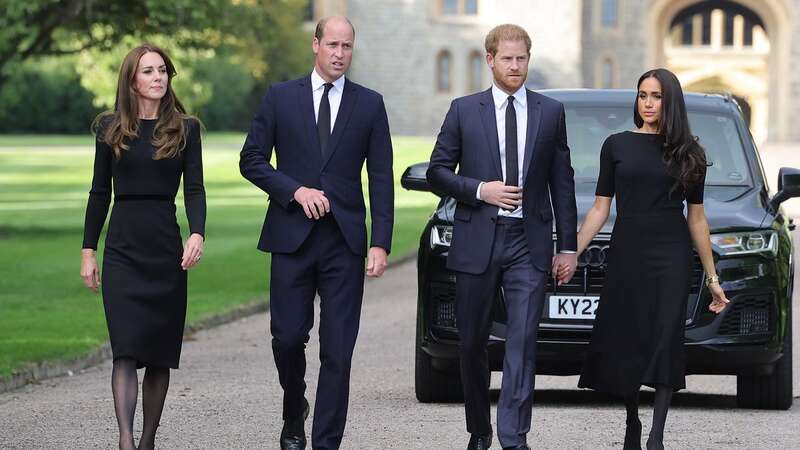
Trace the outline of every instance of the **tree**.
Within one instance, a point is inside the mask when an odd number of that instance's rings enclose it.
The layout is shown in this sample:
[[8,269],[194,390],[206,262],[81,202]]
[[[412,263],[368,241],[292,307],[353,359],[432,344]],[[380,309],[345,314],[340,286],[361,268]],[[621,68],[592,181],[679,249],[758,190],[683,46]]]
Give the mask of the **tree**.
[[105,109],[113,107],[119,65],[127,51],[143,42],[149,42],[164,48],[176,64],[178,75],[174,83],[175,89],[192,112],[208,115],[214,127],[245,127],[269,83],[293,78],[311,68],[311,32],[303,24],[309,0],[141,0],[136,2],[83,0],[0,0],[0,89],[25,62],[76,55],[65,59],[65,63],[73,65],[80,76],[80,84],[92,94],[94,107]]
[[[0,0],[0,85],[8,77],[7,69],[10,64],[38,56],[52,56],[72,54],[91,48],[109,49],[126,35],[145,36],[156,33],[181,36],[178,32],[187,28],[202,29],[210,28],[223,17],[231,2],[227,0],[141,0],[133,2],[121,0]],[[206,45],[197,34],[188,34],[180,45],[185,46]]]

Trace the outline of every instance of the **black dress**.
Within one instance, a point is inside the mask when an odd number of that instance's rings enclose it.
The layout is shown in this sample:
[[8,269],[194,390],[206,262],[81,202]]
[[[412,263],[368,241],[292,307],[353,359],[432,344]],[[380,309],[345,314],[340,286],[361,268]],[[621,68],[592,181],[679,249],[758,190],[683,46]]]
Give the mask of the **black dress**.
[[596,195],[616,198],[617,217],[610,242],[606,280],[601,293],[591,340],[578,386],[624,396],[636,391],[640,385],[668,385],[677,390],[685,387],[684,333],[687,301],[690,288],[692,267],[692,242],[683,210],[685,201],[701,205],[703,198],[703,183],[698,183],[689,193],[680,188],[670,192],[676,179],[668,174],[662,156],[664,138],[659,135],[628,132],[611,135],[603,144]]
[[129,148],[117,161],[111,147],[97,139],[93,179],[86,212],[83,248],[95,248],[108,211],[113,181],[114,202],[106,238],[102,266],[102,294],[112,350],[114,359],[129,358],[136,360],[138,367],[148,366],[178,368],[186,313],[187,276],[181,267],[182,241],[176,218],[175,197],[183,174],[185,207],[191,233],[204,234],[206,210],[205,192],[203,184],[201,147],[198,121],[186,119],[186,146],[177,158],[153,160],[155,149],[151,142],[157,120],[140,120],[137,138],[129,143]]

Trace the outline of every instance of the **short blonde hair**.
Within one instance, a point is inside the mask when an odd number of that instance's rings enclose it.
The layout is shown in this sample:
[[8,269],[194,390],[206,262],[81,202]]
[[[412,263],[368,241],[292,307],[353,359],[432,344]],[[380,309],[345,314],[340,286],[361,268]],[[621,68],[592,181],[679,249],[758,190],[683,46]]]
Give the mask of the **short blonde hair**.
[[524,41],[526,45],[528,54],[530,54],[532,44],[531,39],[526,31],[520,26],[513,24],[502,24],[492,29],[487,35],[485,41],[485,51],[493,56],[495,56],[498,50],[498,45],[501,40],[512,41]]

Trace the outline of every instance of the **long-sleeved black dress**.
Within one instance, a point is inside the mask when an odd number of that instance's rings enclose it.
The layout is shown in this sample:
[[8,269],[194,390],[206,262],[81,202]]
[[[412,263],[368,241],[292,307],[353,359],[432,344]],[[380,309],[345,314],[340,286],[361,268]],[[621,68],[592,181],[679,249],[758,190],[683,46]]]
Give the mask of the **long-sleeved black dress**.
[[692,241],[683,211],[685,202],[699,204],[703,203],[704,179],[687,192],[680,188],[671,193],[675,178],[667,174],[667,167],[662,158],[664,136],[626,131],[611,136],[603,143],[596,195],[609,197],[616,196],[617,216],[610,243],[606,278],[599,302],[590,345],[578,386],[624,396],[634,393],[642,385],[667,385],[676,390],[685,388],[685,365],[684,334],[687,300],[690,288],[692,267]]
[[97,249],[98,239],[107,215],[113,185],[114,201],[106,237],[102,268],[102,294],[112,350],[114,359],[129,358],[136,360],[139,367],[148,366],[178,368],[186,314],[187,276],[181,267],[182,241],[176,218],[175,197],[183,174],[185,207],[191,233],[205,234],[206,201],[203,180],[199,123],[195,120],[185,119],[186,145],[180,155],[172,159],[153,160],[155,149],[151,142],[157,120],[141,119],[139,125],[138,138],[129,142],[130,148],[117,160],[110,146],[97,139],[93,179],[86,212],[83,248]]

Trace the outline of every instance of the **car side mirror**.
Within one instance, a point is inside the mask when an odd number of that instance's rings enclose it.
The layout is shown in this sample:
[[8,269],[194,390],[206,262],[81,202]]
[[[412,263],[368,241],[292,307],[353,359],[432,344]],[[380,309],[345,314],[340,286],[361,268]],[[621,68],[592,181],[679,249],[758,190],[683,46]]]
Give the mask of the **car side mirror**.
[[777,192],[770,201],[770,206],[774,212],[776,211],[781,203],[791,198],[800,197],[800,169],[783,167],[779,170],[778,181],[778,190]]
[[401,178],[401,186],[408,190],[431,192],[431,189],[427,181],[426,174],[429,163],[427,162],[414,164],[406,168]]

